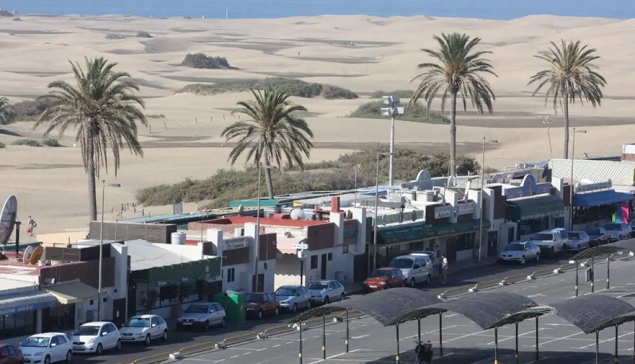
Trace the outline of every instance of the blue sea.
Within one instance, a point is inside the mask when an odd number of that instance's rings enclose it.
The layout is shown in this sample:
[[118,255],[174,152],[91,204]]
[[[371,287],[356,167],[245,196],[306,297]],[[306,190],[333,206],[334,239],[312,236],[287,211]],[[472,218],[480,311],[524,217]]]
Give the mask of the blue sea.
[[124,14],[150,17],[180,17],[185,16],[215,18],[224,18],[227,7],[230,18],[272,18],[298,16],[315,16],[328,14],[339,15],[357,15],[362,14],[382,17],[424,15],[436,17],[466,17],[507,20],[532,15],[541,15],[546,14],[568,16],[599,17],[623,19],[635,18],[635,0],[398,0],[0,0],[0,8],[21,13],[56,14],[83,14],[87,15]]

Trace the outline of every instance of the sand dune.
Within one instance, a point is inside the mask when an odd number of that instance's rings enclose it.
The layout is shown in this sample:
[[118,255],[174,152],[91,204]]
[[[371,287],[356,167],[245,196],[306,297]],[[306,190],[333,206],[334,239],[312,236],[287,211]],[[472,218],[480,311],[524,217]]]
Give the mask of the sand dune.
[[[15,102],[45,93],[48,81],[72,78],[68,61],[82,61],[83,57],[105,57],[133,76],[146,100],[150,127],[139,132],[147,154],[143,160],[125,154],[117,179],[124,188],[109,191],[106,211],[131,201],[139,188],[162,183],[175,183],[186,177],[202,178],[226,166],[228,148],[222,146],[221,130],[237,119],[230,114],[236,103],[251,96],[246,92],[211,96],[174,93],[192,82],[211,84],[220,80],[290,77],[345,87],[363,95],[357,100],[292,99],[310,109],[307,120],[314,132],[317,147],[310,161],[330,159],[363,143],[388,142],[388,121],[346,118],[355,108],[369,100],[367,95],[378,90],[412,89],[417,85],[409,81],[417,74],[416,64],[427,61],[420,49],[435,46],[432,34],[457,31],[483,38],[481,49],[494,52],[490,57],[499,77],[489,79],[498,97],[494,115],[476,115],[473,110],[459,114],[459,152],[479,154],[482,138],[498,141],[487,145],[486,165],[500,168],[521,162],[542,160],[562,154],[562,118],[539,96],[531,98],[532,88],[526,84],[531,75],[546,65],[532,56],[548,47],[550,41],[579,39],[598,49],[602,74],[609,80],[602,108],[571,106],[572,123],[589,131],[577,138],[577,151],[591,155],[618,155],[622,143],[631,142],[633,98],[631,74],[635,71],[635,51],[632,47],[635,20],[534,16],[508,21],[473,19],[414,17],[325,16],[259,20],[161,19],[115,16],[88,16],[54,17],[21,16],[21,22],[0,18],[0,94]],[[32,131],[32,123],[17,123],[0,132],[0,141],[8,145],[0,151],[0,200],[12,193],[19,197],[21,215],[33,214],[43,232],[86,226],[86,180],[72,131],[61,141],[65,148],[31,148],[10,145],[19,138],[41,138],[42,130]],[[445,150],[450,130],[446,125],[420,124],[397,120],[396,143],[415,145],[430,152]],[[237,70],[197,70],[179,66],[188,51],[226,57]],[[551,147],[542,119],[549,114],[552,118]],[[136,37],[139,31],[147,31],[152,38]],[[161,207],[149,209],[153,213],[170,211]],[[109,35],[118,35],[123,39],[105,39]],[[106,180],[115,181],[115,175],[105,175]]]

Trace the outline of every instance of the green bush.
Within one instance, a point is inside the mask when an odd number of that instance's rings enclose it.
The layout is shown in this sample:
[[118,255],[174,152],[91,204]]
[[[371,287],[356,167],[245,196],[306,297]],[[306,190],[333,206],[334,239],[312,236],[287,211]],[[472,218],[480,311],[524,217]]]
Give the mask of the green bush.
[[151,118],[160,119],[165,118],[165,115],[163,114],[149,114],[145,115],[146,117],[147,118]]
[[[433,111],[427,112],[426,108],[419,103],[411,105],[404,105],[404,114],[398,116],[399,119],[416,122],[431,123],[449,123],[449,119],[439,113]],[[359,118],[387,118],[381,114],[381,108],[387,107],[380,101],[373,101],[359,106],[356,110],[351,113],[348,117]]]
[[0,142],[0,149],[2,149],[6,147],[4,143]]
[[383,91],[379,91],[373,92],[371,95],[372,98],[381,98],[384,96],[398,96],[401,98],[407,99],[412,98],[414,94],[414,90],[396,90],[388,92]]
[[63,145],[61,145],[57,139],[53,138],[47,138],[41,143],[45,146],[50,147],[63,147]]
[[212,57],[205,55],[207,54],[199,53],[194,54],[188,53],[184,59],[181,65],[188,67],[199,69],[227,69],[231,68],[226,58],[222,57]]
[[13,142],[12,145],[24,146],[37,147],[42,147],[42,144],[39,142],[35,140],[31,139],[20,139]]
[[[340,156],[337,160],[308,164],[303,171],[288,169],[283,173],[277,170],[271,171],[275,194],[288,194],[309,191],[342,190],[355,188],[355,173],[351,165],[360,165],[357,175],[357,186],[374,185],[375,181],[377,152],[387,150],[387,146],[379,146]],[[257,173],[252,167],[244,171],[231,170],[219,170],[212,176],[204,180],[186,180],[177,184],[155,186],[139,190],[136,196],[137,203],[147,205],[167,205],[179,202],[198,202],[210,199],[210,208],[227,207],[231,200],[247,199],[257,196]],[[429,156],[410,149],[396,148],[395,153],[395,180],[413,180],[421,169],[427,169],[433,177],[447,174],[449,157],[447,153]],[[458,156],[457,161],[457,173],[464,175],[477,172],[480,167],[473,157]],[[387,157],[380,160],[380,178],[386,181],[389,161]]]
[[15,114],[15,119],[22,121],[31,121],[37,119],[41,113],[43,113],[48,107],[52,105],[53,101],[51,98],[38,98],[34,100],[27,100],[19,102],[13,105],[13,110]]
[[136,35],[136,37],[145,38],[152,38],[152,37],[148,32],[144,31],[139,31]]
[[126,38],[122,35],[118,34],[107,34],[105,38],[105,39],[110,40],[119,40],[124,39]]
[[326,99],[354,99],[359,98],[357,94],[347,89],[342,88],[337,86],[329,85],[323,85],[321,95],[323,97]]

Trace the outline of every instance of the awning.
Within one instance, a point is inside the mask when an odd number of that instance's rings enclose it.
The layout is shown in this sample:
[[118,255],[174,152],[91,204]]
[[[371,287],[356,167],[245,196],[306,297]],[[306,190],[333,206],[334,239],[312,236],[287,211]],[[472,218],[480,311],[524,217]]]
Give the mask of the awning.
[[[378,229],[377,234],[377,243],[381,245],[389,245],[400,244],[423,241],[423,240],[455,235],[471,232],[478,231],[480,222],[479,218],[464,222],[452,223],[435,226],[429,224],[419,223],[413,224],[392,226]],[[492,224],[484,218],[483,223],[483,229],[489,228]]]
[[564,201],[557,196],[551,195],[540,195],[535,196],[509,200],[506,203],[506,219],[512,221],[518,221],[540,217],[548,215],[564,215]]
[[[441,237],[457,235],[466,233],[475,232],[480,229],[480,219],[474,219],[467,221],[440,225],[435,227],[437,233],[436,237]],[[483,219],[483,229],[488,229],[491,225],[488,219]]]
[[620,192],[612,190],[599,191],[599,192],[579,194],[574,195],[574,206],[583,207],[588,207],[605,205],[609,205],[615,203],[620,203],[627,202],[634,199],[634,195],[630,193]]
[[54,296],[46,292],[38,291],[33,291],[25,293],[18,293],[4,296],[0,296],[0,315],[9,315],[21,312],[25,312],[53,306],[57,304],[57,301]]
[[72,304],[82,302],[87,299],[97,298],[98,294],[98,290],[81,282],[73,282],[69,283],[62,283],[42,288],[55,297],[60,304]]

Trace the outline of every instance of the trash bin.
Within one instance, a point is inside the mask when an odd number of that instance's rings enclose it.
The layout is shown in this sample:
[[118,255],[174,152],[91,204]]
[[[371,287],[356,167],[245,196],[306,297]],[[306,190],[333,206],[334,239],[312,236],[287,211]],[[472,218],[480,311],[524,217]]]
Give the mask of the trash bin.
[[226,314],[226,320],[228,324],[236,324],[244,322],[245,320],[244,294],[240,292],[230,291],[227,291],[218,293],[214,296],[214,301],[220,303],[224,307]]
[[585,272],[585,278],[587,282],[593,281],[593,277],[594,271],[593,273],[593,268],[587,268]]

